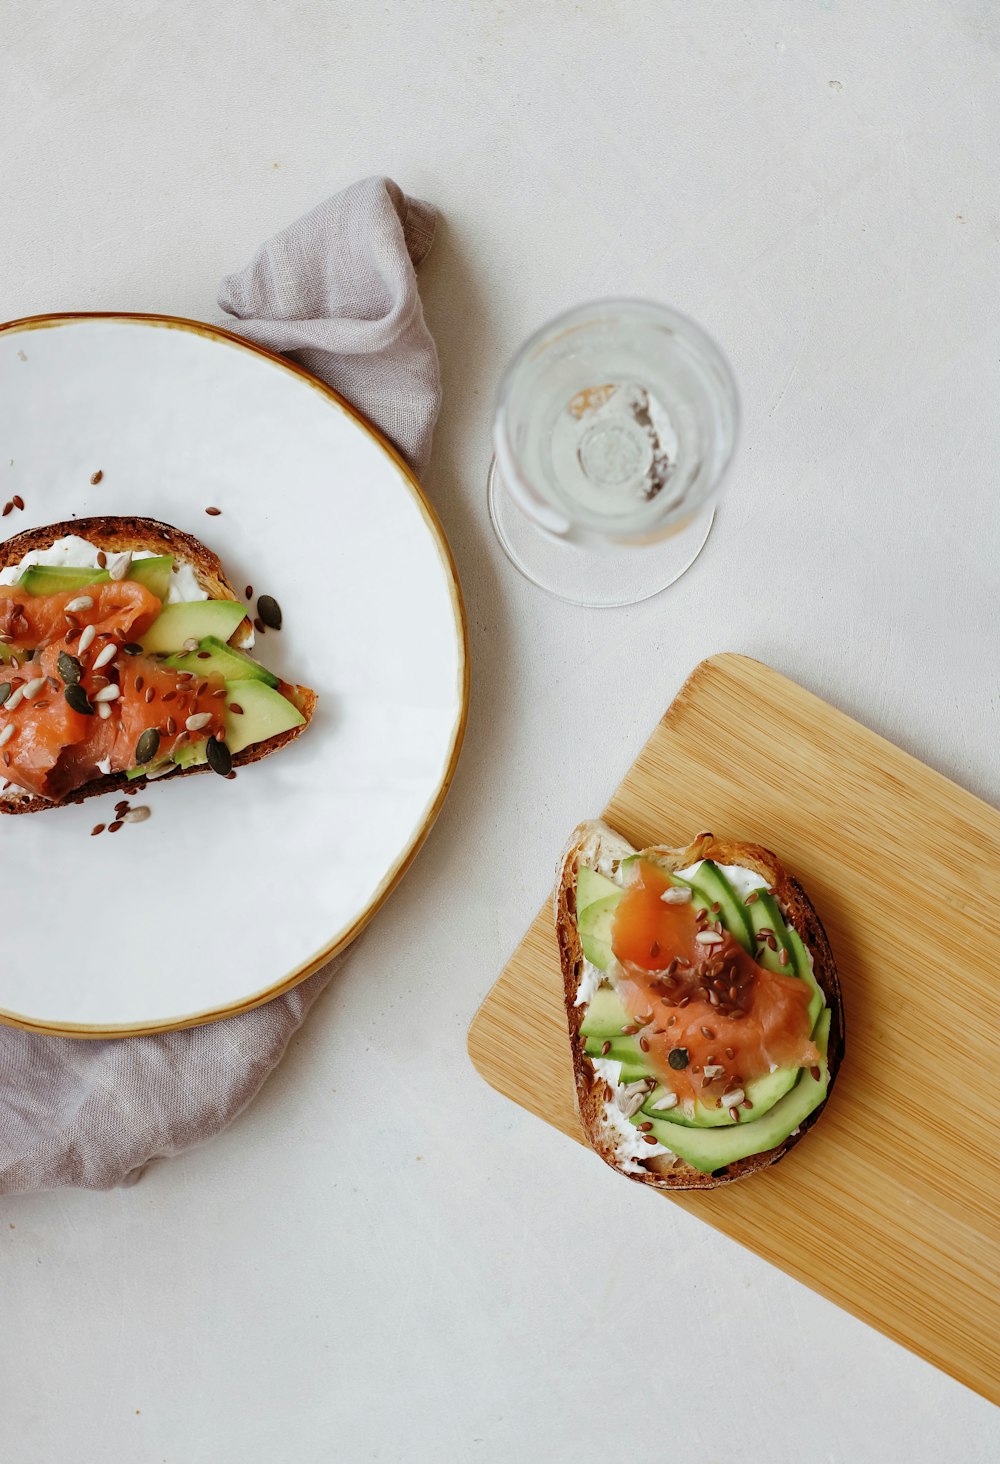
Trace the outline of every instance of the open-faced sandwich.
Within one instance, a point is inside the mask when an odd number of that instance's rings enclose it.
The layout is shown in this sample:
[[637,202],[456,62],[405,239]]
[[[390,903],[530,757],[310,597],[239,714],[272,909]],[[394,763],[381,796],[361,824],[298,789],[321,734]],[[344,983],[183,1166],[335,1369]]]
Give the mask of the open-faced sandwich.
[[560,864],[555,894],[555,913],[580,1117],[589,1142],[612,1167],[641,1182],[668,1189],[708,1188],[749,1175],[779,1160],[816,1120],[832,1086],[843,1051],[844,1027],[839,981],[827,936],[806,894],[770,851],[755,845],[725,841],[703,832],[686,848],[653,847],[638,852],[600,821],[578,827]]
[[313,690],[282,681],[246,653],[254,643],[253,624],[215,555],[195,538],[153,519],[109,517],[75,520],[27,531],[0,546],[0,812],[35,812],[158,777],[210,770],[224,775],[283,746],[307,726],[317,701]]

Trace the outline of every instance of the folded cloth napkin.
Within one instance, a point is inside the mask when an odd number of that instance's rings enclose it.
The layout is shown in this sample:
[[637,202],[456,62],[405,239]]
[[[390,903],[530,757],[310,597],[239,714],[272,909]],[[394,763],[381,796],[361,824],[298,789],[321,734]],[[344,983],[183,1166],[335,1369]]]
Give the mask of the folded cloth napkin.
[[[155,1036],[93,1041],[46,1037],[0,1026],[0,1194],[72,1186],[103,1189],[134,1182],[151,1159],[171,1156],[223,1129],[255,1096],[336,967],[335,961],[289,992],[259,1008],[198,1028]],[[370,177],[331,197],[266,243],[246,268],[223,281],[218,302],[230,315],[221,323],[252,340],[289,355],[343,394],[383,429],[418,470],[425,467],[441,393],[435,344],[424,322],[414,268],[431,246],[436,216],[431,206],[408,197],[388,178]]]

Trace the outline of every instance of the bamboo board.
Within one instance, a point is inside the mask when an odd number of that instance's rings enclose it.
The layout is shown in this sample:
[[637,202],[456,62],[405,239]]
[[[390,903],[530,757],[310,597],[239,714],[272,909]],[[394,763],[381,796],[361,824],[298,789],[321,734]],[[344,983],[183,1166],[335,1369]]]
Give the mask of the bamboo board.
[[[699,828],[772,847],[805,885],[828,931],[841,974],[846,1006],[847,1054],[832,1096],[815,1130],[776,1167],[737,1185],[668,1197],[995,1402],[1000,1396],[1000,813],[762,663],[727,653],[701,663],[688,679],[605,810],[605,819],[635,845],[686,843]],[[583,1142],[575,1110],[557,950],[547,901],[473,1021],[468,1043],[473,1064],[493,1088]],[[976,1107],[939,1104],[941,1091],[987,1095]]]

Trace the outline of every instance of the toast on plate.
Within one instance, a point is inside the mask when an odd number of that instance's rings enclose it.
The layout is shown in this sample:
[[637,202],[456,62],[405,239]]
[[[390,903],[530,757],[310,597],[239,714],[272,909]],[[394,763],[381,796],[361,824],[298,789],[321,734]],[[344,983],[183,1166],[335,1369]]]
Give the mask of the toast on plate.
[[[281,748],[307,728],[318,700],[311,688],[284,682],[247,653],[255,641],[254,624],[216,555],[195,537],[151,518],[99,517],[73,520],[21,532],[0,547],[0,813],[34,813],[118,789],[140,787],[152,779],[211,771],[226,775]],[[273,599],[268,605],[272,623],[281,616]]]
[[816,1123],[833,1085],[844,1050],[843,1004],[836,966],[826,933],[804,889],[768,849],[701,833],[685,848],[657,846],[638,852],[602,821],[590,821],[577,827],[559,863],[554,907],[579,1116],[590,1144],[609,1165],[630,1178],[663,1189],[707,1189],[748,1176],[777,1162]]

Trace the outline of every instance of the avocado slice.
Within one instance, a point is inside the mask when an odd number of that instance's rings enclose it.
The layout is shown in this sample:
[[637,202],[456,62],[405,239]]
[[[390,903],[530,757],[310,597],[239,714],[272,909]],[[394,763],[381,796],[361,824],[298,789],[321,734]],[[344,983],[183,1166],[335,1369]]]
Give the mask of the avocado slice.
[[[784,1067],[746,1082],[744,1092],[754,1106],[749,1110],[739,1109],[737,1123],[745,1125],[758,1119],[766,1113],[795,1086],[803,1069],[795,1067]],[[734,1126],[726,1107],[713,1107],[696,1100],[693,1115],[681,1103],[669,1110],[656,1110],[654,1105],[668,1093],[666,1088],[661,1087],[650,1094],[643,1108],[645,1117],[691,1127],[704,1128]]]
[[621,1036],[623,1027],[630,1025],[631,1020],[618,994],[608,985],[601,984],[588,1006],[580,1031],[585,1037],[614,1038]]
[[[245,748],[302,725],[305,719],[295,706],[280,693],[259,679],[246,679],[226,682],[225,740],[229,750],[234,756]],[[174,753],[174,760],[184,768],[206,761],[206,740],[182,744]],[[242,712],[234,713],[231,709],[232,704],[240,705]]]
[[578,869],[576,895],[578,917],[590,905],[600,900],[621,894],[621,888],[607,877],[585,865]]
[[[604,1057],[610,1061],[616,1061],[622,1063],[620,1081],[624,1084],[654,1076],[650,1073],[646,1056],[639,1048],[635,1038],[629,1037],[607,1038],[593,1037],[587,1039],[586,1048],[587,1055],[592,1058]],[[605,1045],[609,1046],[606,1054],[603,1050]]]
[[[798,976],[810,987],[809,1016],[810,1024],[814,1027],[826,1003],[824,995],[815,978],[808,953],[797,931],[785,921],[775,898],[769,890],[762,888],[757,893],[758,898],[747,907],[755,933],[763,927],[773,932],[779,950],[773,951],[764,942],[762,954],[758,958],[759,964],[770,970]],[[783,967],[779,956],[782,949],[788,950],[788,961]]]
[[718,917],[727,931],[734,936],[751,955],[755,949],[754,932],[748,911],[717,864],[705,859],[689,881],[694,892],[694,906],[708,909],[713,904],[719,904]]
[[700,1171],[708,1173],[743,1158],[770,1150],[783,1142],[820,1104],[826,1096],[829,1080],[827,1053],[831,1013],[827,1010],[821,1014],[814,1036],[821,1055],[818,1080],[810,1070],[803,1070],[794,1087],[765,1114],[748,1122],[716,1128],[697,1128],[637,1115],[631,1122],[652,1122],[650,1134],[671,1151]]
[[274,688],[279,685],[279,678],[243,652],[226,644],[216,636],[207,636],[200,641],[198,651],[184,652],[172,656],[164,663],[168,668],[180,671],[190,671],[201,676],[216,674],[226,680],[247,679],[257,679]]
[[[88,585],[110,581],[109,571],[100,569],[72,566],[33,565],[26,568],[17,585],[31,595],[55,594],[83,588]],[[173,556],[155,556],[132,561],[126,578],[142,584],[161,600],[165,600],[169,592],[173,560]]]
[[147,653],[169,654],[183,651],[185,641],[192,639],[199,641],[212,635],[226,642],[247,615],[241,602],[226,600],[207,600],[164,605],[160,613],[139,642]]
[[815,1027],[826,1005],[826,998],[815,977],[809,955],[797,932],[792,927],[786,927],[787,935],[793,955],[797,972],[812,990],[808,1008],[810,1021]]
[[615,912],[624,892],[617,888],[615,894],[589,904],[578,918],[578,928],[584,955],[588,961],[603,971],[608,971],[613,960],[612,941],[612,931]]

